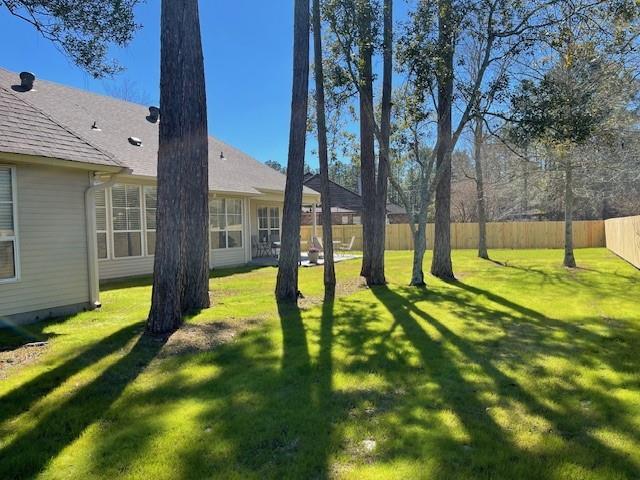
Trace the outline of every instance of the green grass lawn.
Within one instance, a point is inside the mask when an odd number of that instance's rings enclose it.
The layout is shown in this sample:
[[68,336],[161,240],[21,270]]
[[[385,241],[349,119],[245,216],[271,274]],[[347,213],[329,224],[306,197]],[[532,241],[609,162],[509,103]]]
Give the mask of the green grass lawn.
[[357,287],[358,259],[336,265],[343,295],[332,304],[322,304],[322,268],[301,269],[302,309],[278,309],[273,298],[275,268],[220,270],[211,281],[216,306],[189,320],[190,327],[166,343],[140,336],[149,305],[149,279],[108,286],[102,293],[103,309],[0,334],[2,348],[33,338],[49,340],[41,354],[21,365],[9,367],[0,381],[0,479],[11,478],[263,478],[588,479],[640,479],[640,272],[603,249],[577,250],[578,269],[572,272],[561,267],[562,251],[491,251],[497,263],[480,260],[470,251],[454,251],[454,263],[459,282],[447,284],[428,277],[428,290],[407,288],[411,262],[410,252],[387,253],[388,287],[369,289]]

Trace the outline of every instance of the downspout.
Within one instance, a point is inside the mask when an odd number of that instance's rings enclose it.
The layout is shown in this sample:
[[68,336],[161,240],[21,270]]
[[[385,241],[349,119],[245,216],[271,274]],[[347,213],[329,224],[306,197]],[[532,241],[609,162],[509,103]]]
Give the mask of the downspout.
[[96,219],[95,202],[95,193],[111,186],[116,183],[120,174],[129,174],[133,171],[129,168],[123,168],[118,172],[111,175],[108,180],[97,184],[90,185],[85,191],[85,203],[86,227],[87,249],[88,275],[89,285],[89,304],[91,309],[99,308],[101,305],[99,295],[99,279],[97,249]]

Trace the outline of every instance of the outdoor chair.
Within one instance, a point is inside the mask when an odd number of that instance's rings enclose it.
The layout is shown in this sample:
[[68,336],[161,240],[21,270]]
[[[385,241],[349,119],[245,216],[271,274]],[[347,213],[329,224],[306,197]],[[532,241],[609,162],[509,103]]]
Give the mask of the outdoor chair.
[[252,241],[252,247],[255,252],[255,257],[264,257],[269,255],[269,251],[268,244],[259,241],[257,236],[254,235],[251,237]]
[[337,246],[337,250],[341,255],[345,253],[346,252],[350,252],[353,248],[355,241],[355,236],[352,236],[350,242],[347,244],[341,244]]
[[281,245],[280,234],[278,233],[274,233],[270,235],[270,240],[269,245],[271,255],[274,256],[279,257],[279,253]]

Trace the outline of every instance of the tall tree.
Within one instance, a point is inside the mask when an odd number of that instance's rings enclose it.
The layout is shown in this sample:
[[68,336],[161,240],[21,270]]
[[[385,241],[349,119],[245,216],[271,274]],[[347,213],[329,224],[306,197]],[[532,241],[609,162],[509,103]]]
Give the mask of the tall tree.
[[[597,5],[607,4],[604,0],[533,0],[526,2],[519,0],[436,0],[420,0],[408,23],[400,42],[400,60],[425,98],[432,101],[438,114],[438,128],[434,154],[436,158],[436,200],[434,252],[431,269],[434,275],[446,279],[454,279],[451,257],[450,231],[451,213],[451,156],[459,139],[472,117],[479,98],[492,79],[498,65],[507,58],[531,52],[547,39],[548,34],[573,15],[586,15]],[[456,67],[465,63],[460,45],[471,37],[476,37],[480,44],[478,68],[472,76]],[[454,101],[459,112],[455,129],[451,126]],[[559,4],[568,5],[566,9],[557,8]]]
[[318,147],[322,212],[322,218],[324,253],[324,261],[323,265],[324,271],[325,300],[334,298],[336,281],[334,264],[331,207],[332,204],[329,185],[329,169],[325,107],[324,77],[323,62],[320,0],[313,0],[313,30],[314,52],[315,96],[315,101]]
[[[382,28],[383,32],[382,41],[383,62],[382,83],[382,117],[379,123],[375,116],[373,85],[374,76],[373,65],[373,56],[380,43],[380,6],[378,1],[366,0],[329,0],[325,6],[325,13],[334,41],[331,47],[334,76],[333,86],[351,89],[358,95],[358,109],[360,132],[360,151],[361,191],[363,203],[363,256],[361,274],[370,286],[386,282],[384,271],[384,241],[388,177],[391,96],[393,35],[393,16],[392,2],[388,0],[383,1]],[[378,158],[376,162],[375,143],[377,139],[379,149]]]
[[116,73],[122,69],[116,62],[107,58],[108,49],[110,44],[125,46],[139,27],[134,20],[134,8],[140,0],[58,0],[54,1],[44,0],[0,0],[0,8],[6,8],[9,13],[31,24],[42,36],[55,44],[77,65],[97,78]]
[[275,294],[279,302],[296,303],[298,296],[298,266],[300,254],[300,231],[307,121],[309,62],[309,0],[295,0],[294,17],[293,78],[289,146],[282,226],[282,238]]
[[443,279],[454,279],[451,257],[450,221],[451,213],[451,157],[453,149],[452,132],[452,115],[454,80],[454,51],[456,23],[454,15],[453,4],[452,0],[439,0],[438,5],[438,46],[441,53],[440,64],[436,70],[437,84],[437,108],[438,126],[437,130],[436,169],[442,172],[441,177],[436,184],[435,203],[435,223],[434,248],[431,269],[433,275]]
[[429,118],[421,95],[416,93],[414,84],[409,82],[397,90],[393,103],[394,111],[394,146],[399,155],[408,151],[405,161],[410,164],[409,170],[411,179],[408,186],[402,185],[402,180],[396,173],[390,174],[389,179],[408,215],[409,223],[414,239],[414,248],[411,279],[409,285],[414,286],[425,286],[423,267],[423,261],[427,246],[426,230],[427,226],[427,215],[435,185],[435,178],[434,171],[435,157],[423,144]]
[[486,203],[484,187],[484,178],[482,165],[483,161],[484,131],[484,120],[482,116],[476,115],[472,121],[473,139],[473,151],[475,171],[476,197],[477,216],[479,233],[478,248],[478,257],[485,259],[489,259],[487,247],[487,243],[486,224],[487,220],[486,213]]
[[359,65],[359,81],[354,74],[352,79],[358,83],[358,93],[360,132],[360,185],[363,207],[362,213],[363,235],[363,255],[361,275],[367,279],[371,276],[371,265],[375,242],[373,238],[375,234],[374,225],[376,180],[375,179],[375,133],[374,120],[369,113],[369,109],[373,109],[373,74],[372,59],[374,47],[375,29],[374,21],[375,15],[369,2],[359,2],[355,4],[357,17],[357,44],[359,57],[357,61]]
[[391,122],[392,91],[393,51],[393,5],[392,0],[383,0],[383,63],[380,130],[378,135],[379,145],[379,156],[377,170],[377,180],[375,200],[374,230],[373,235],[374,242],[368,284],[381,285],[386,283],[384,266],[386,227],[386,215],[389,177]]
[[162,117],[159,129],[157,234],[151,311],[147,323],[147,331],[156,334],[174,331],[181,323],[183,313],[209,306],[208,279],[208,146],[203,56],[201,43],[197,0],[163,0],[161,19],[161,62],[160,105]]
[[624,122],[633,93],[631,76],[620,63],[612,61],[597,51],[592,43],[574,43],[572,32],[567,32],[568,37],[555,64],[539,82],[527,81],[522,83],[520,89],[513,99],[513,121],[512,136],[519,143],[541,142],[551,154],[555,167],[563,173],[564,181],[565,252],[563,264],[567,267],[575,267],[572,230],[574,209],[574,193],[575,177],[582,162],[575,155],[576,150],[597,134],[603,144],[609,143],[611,138],[616,138],[615,132]]

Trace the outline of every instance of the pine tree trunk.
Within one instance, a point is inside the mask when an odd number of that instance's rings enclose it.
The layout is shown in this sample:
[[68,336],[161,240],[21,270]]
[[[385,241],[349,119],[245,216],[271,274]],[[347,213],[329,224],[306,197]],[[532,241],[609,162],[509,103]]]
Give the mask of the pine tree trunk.
[[451,182],[452,107],[454,75],[453,64],[453,12],[451,0],[439,0],[439,46],[442,53],[443,61],[438,74],[438,145],[436,165],[436,174],[442,173],[436,186],[435,207],[435,225],[434,250],[431,268],[431,272],[434,276],[447,280],[455,279],[453,272],[451,257],[450,221]]
[[484,259],[489,259],[487,248],[486,235],[486,216],[485,203],[484,186],[482,166],[482,162],[483,130],[482,119],[477,117],[474,132],[474,155],[476,180],[477,208],[479,233],[478,256]]
[[382,99],[381,104],[380,145],[375,202],[375,218],[373,223],[374,229],[373,235],[374,247],[372,252],[370,274],[367,278],[367,285],[382,285],[386,284],[384,264],[386,229],[386,213],[389,167],[389,153],[391,122],[391,111],[393,43],[392,0],[384,0],[384,30]]
[[208,138],[204,64],[201,41],[198,3],[194,0],[182,1],[182,14],[188,30],[184,32],[191,46],[184,48],[184,54],[190,56],[184,64],[183,72],[186,83],[181,99],[186,111],[183,121],[185,137],[190,139],[191,146],[183,152],[185,159],[185,173],[182,186],[184,217],[185,281],[182,302],[182,313],[192,313],[210,306],[209,285],[209,269],[208,166]]
[[564,266],[572,268],[576,268],[576,262],[574,257],[573,248],[572,222],[573,220],[573,201],[574,203],[572,184],[572,167],[568,158],[565,164],[565,227],[565,243]]
[[[160,103],[162,118],[159,125],[157,229],[152,302],[147,324],[147,331],[154,334],[169,333],[180,326],[183,311],[208,306],[208,248],[206,235],[208,216],[206,195],[208,191],[207,165],[207,133],[203,59],[200,41],[197,0],[163,0],[161,20],[161,70]],[[201,274],[204,268],[207,275]]]
[[294,21],[294,40],[293,79],[289,147],[282,226],[282,234],[278,273],[275,293],[277,301],[296,303],[298,296],[298,265],[300,254],[300,232],[307,118],[309,62],[309,0],[295,0]]
[[[372,69],[372,47],[368,41],[360,47],[361,81],[361,91],[359,97],[360,149],[363,239],[363,255],[361,271],[361,275],[369,280],[371,269],[371,261],[375,247],[375,210],[376,186],[375,163],[375,129],[369,114],[369,109],[372,109],[373,90]],[[366,14],[360,20],[361,38],[367,38],[371,27],[371,20]]]
[[313,28],[314,50],[315,91],[319,156],[320,182],[322,213],[324,256],[324,277],[325,299],[329,300],[334,298],[336,281],[334,262],[331,208],[332,203],[330,197],[328,155],[325,110],[325,103],[324,80],[322,46],[320,4],[320,0],[313,0]]

